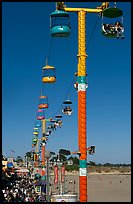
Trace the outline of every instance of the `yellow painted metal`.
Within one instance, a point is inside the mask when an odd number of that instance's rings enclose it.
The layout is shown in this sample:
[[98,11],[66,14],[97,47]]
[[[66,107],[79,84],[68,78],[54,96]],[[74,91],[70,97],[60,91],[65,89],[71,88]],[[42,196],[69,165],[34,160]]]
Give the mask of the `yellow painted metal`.
[[46,119],[43,119],[42,122],[42,134],[45,133],[46,129]]
[[98,8],[93,9],[91,8],[64,8],[65,11],[70,12],[78,12],[83,11],[91,13],[98,13],[102,11],[102,8],[100,7]]
[[43,99],[48,97],[46,96],[44,96],[42,95],[38,98]]
[[42,70],[47,69],[56,69],[52,66],[46,65],[46,66],[42,68]]
[[86,56],[87,58],[86,51],[86,40],[85,19],[86,12],[82,10],[79,12],[78,13],[78,56],[77,54],[78,60],[78,76],[86,76]]
[[35,153],[34,156],[34,161],[36,161],[37,157]]
[[38,135],[38,132],[33,132],[33,135]]
[[42,80],[43,83],[51,83],[56,81],[56,78],[54,77],[49,76],[51,77],[43,77]]

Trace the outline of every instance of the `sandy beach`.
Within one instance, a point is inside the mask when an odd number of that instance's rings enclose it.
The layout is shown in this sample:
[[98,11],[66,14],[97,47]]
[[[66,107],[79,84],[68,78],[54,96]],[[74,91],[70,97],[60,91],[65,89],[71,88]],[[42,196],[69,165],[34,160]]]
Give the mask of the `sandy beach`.
[[[87,184],[88,197],[87,201],[90,202],[131,202],[131,175],[113,174],[115,175],[109,174],[89,174],[87,178],[88,186]],[[75,192],[78,196],[79,198],[79,178],[78,174],[74,175],[66,175],[65,178],[65,184],[63,187],[64,190],[65,188],[65,193],[70,194],[74,194]],[[54,184],[54,189],[56,189],[56,187]]]

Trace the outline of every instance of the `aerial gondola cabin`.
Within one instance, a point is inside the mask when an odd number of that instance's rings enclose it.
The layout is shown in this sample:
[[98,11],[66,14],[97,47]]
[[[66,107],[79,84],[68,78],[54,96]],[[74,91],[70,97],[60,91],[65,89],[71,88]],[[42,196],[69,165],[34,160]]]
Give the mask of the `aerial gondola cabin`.
[[71,115],[73,111],[70,105],[73,103],[68,99],[62,103],[64,104],[62,111],[65,115]]
[[34,143],[32,143],[32,147],[33,147],[37,144]]
[[41,95],[39,98],[39,102],[38,107],[39,109],[43,109],[48,108],[48,97],[46,96]]
[[37,139],[33,139],[32,142],[34,144],[38,143],[37,142]]
[[[113,18],[117,18],[121,17],[121,24],[123,23],[122,20],[123,11],[120,9],[116,7],[108,7],[104,9],[103,8],[102,15],[102,20],[104,17],[112,19]],[[117,32],[115,28],[115,24],[113,23],[114,24],[110,23],[103,23],[102,21],[102,28],[101,32],[105,37],[112,38],[116,38],[117,36]],[[123,30],[124,33],[124,28],[122,28]],[[117,22],[117,19],[116,20]]]
[[41,120],[45,119],[44,115],[44,111],[42,109],[38,109],[37,118],[37,120]]
[[50,130],[49,128],[46,132],[46,135],[48,135],[52,133],[51,127]]
[[70,34],[70,23],[69,14],[66,12],[62,10],[57,10],[51,14],[50,17],[50,32],[52,37],[68,37]]
[[55,129],[55,128],[54,124],[51,124],[50,126],[52,131],[56,130]]
[[50,130],[51,128],[51,126],[48,126],[47,129]]
[[35,131],[34,130],[33,135],[38,135],[39,133]]
[[41,120],[36,120],[35,127],[39,128],[40,127],[42,126]]
[[38,128],[36,126],[33,131],[33,135],[38,135],[39,133]]
[[73,103],[68,99],[67,100],[62,103],[64,104],[68,104],[66,105],[70,104],[69,105]]
[[33,138],[34,139],[38,139],[38,135],[34,135]]
[[55,116],[56,120],[54,123],[54,129],[56,126],[60,126],[61,127],[63,123],[62,120],[62,115],[57,115]]
[[35,127],[34,130],[34,131],[38,132],[39,128]]
[[52,66],[46,65],[46,66],[42,68],[42,82],[45,83],[54,83],[56,80],[55,68]]

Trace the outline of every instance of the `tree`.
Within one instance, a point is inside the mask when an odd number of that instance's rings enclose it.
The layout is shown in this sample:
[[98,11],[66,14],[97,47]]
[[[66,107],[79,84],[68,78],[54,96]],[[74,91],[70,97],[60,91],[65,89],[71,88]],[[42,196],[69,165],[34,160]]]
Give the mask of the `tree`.
[[68,160],[72,160],[73,162],[73,164],[75,164],[79,165],[79,159],[77,157],[73,157],[71,155],[68,159]]
[[76,157],[74,157],[73,160],[73,164],[75,164],[79,165],[79,159]]
[[67,160],[66,156],[62,155],[60,155],[60,158],[63,162]]
[[[66,156],[60,154],[60,160],[64,162],[65,161],[67,160]],[[52,162],[57,161],[58,157],[58,155],[53,157],[49,160]]]
[[23,162],[23,158],[21,156],[17,156],[16,161],[18,163],[19,163]]
[[76,164],[72,164],[74,165],[68,165],[65,167],[66,171],[74,171],[74,170],[78,171],[79,170],[79,166]]
[[114,165],[110,163],[106,163],[102,166],[105,166],[110,167]]
[[26,155],[27,157],[31,158],[31,152],[27,152]]
[[90,166],[95,166],[96,165],[95,162],[91,161],[89,163]]
[[32,154],[31,150],[30,152],[27,152],[25,156],[27,159],[27,161],[31,161]]

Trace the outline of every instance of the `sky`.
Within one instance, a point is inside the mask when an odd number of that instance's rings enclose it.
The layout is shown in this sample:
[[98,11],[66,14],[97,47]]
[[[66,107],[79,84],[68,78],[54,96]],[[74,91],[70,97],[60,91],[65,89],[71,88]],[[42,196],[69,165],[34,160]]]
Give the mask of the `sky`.
[[[72,106],[73,112],[71,116],[62,115],[63,125],[51,134],[46,144],[46,149],[57,154],[60,149],[67,149],[74,152],[78,150],[78,121],[77,114],[78,108],[77,93],[74,87],[74,74],[77,70],[78,38],[78,23],[77,14],[73,12],[69,12],[71,28],[71,33],[69,37],[59,38],[50,37],[50,14],[55,11],[55,2],[2,2],[2,153],[7,157],[14,156],[15,158],[19,155],[24,157],[27,152],[32,150],[33,129],[35,125],[38,107],[39,97],[43,88],[43,94],[48,96],[49,108],[45,110],[45,118],[48,119],[62,113],[61,110],[63,105],[63,101],[69,98],[72,102]],[[117,7],[123,10],[124,39],[107,38],[101,34],[101,27],[102,23],[114,23],[122,20],[121,17],[111,19],[104,17],[103,20],[95,13],[86,13],[86,51],[87,55],[86,64],[86,70],[88,83],[88,87],[86,91],[86,109],[87,147],[94,145],[96,149],[95,154],[87,156],[87,161],[93,161],[96,163],[131,163],[131,2],[117,2]],[[52,84],[42,84],[42,67],[46,65],[46,59],[49,66],[55,66],[56,74],[56,82]],[[77,8],[95,8],[101,5],[101,2],[66,2],[66,7]],[[41,138],[42,132],[40,127],[38,137]],[[110,6],[114,8],[114,3],[110,1]]]

